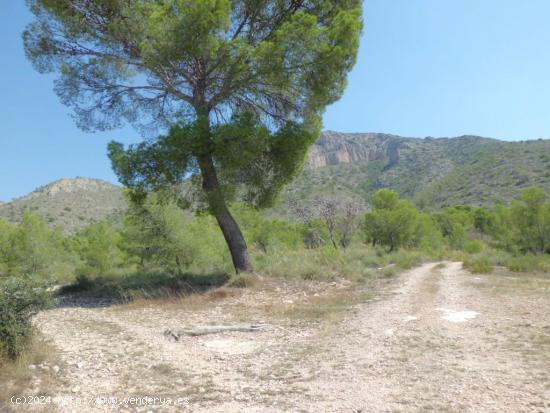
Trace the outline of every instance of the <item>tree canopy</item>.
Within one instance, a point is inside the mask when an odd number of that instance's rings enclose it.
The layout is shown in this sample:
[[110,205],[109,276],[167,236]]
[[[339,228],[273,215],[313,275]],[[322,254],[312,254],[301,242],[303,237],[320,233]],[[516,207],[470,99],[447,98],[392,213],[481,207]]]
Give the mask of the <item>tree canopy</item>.
[[324,108],[340,97],[346,85],[346,77],[355,62],[362,25],[362,0],[97,0],[30,0],[29,4],[36,18],[23,34],[27,55],[39,71],[59,73],[55,90],[65,104],[73,108],[77,123],[82,129],[101,130],[117,127],[124,121],[140,126],[170,132],[157,138],[126,149],[114,141],[109,147],[109,154],[119,179],[139,196],[175,185],[186,179],[201,181],[206,204],[216,218],[231,251],[236,270],[252,270],[245,241],[226,204],[237,194],[254,206],[270,205],[279,191],[299,171],[308,148],[319,135]]
[[66,105],[73,107],[78,124],[85,129],[106,129],[119,126],[124,119],[135,124],[168,125],[206,113],[212,114],[212,122],[223,123],[244,109],[257,113],[272,124],[291,120],[316,122],[324,107],[339,98],[345,87],[347,73],[355,62],[361,24],[361,0],[29,0],[30,7],[36,18],[23,34],[27,55],[40,72],[57,72],[56,91]]

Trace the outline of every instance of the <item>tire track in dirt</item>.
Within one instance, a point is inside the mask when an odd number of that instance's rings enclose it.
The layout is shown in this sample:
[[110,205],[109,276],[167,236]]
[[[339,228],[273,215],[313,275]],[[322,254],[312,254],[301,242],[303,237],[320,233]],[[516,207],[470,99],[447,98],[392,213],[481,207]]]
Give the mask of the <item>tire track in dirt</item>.
[[[461,263],[445,263],[444,267],[440,264],[426,264],[405,274],[403,278],[404,282],[389,299],[363,307],[358,314],[347,320],[345,326],[326,349],[330,352],[331,363],[320,360],[322,367],[317,380],[311,384],[310,391],[317,394],[316,400],[307,406],[307,410],[371,412],[410,411],[495,412],[549,411],[547,392],[549,365],[542,355],[544,347],[525,361],[504,344],[511,330],[502,327],[518,325],[517,309],[522,303],[504,303],[499,299],[476,289],[472,280],[482,280],[464,271]],[[457,311],[473,310],[480,314],[473,320],[457,323],[442,319],[441,308]],[[540,315],[548,314],[549,307],[547,301],[545,307],[529,306]]]
[[[175,408],[135,407],[128,411],[267,412],[391,412],[395,411],[496,412],[548,412],[550,358],[544,355],[549,349],[549,305],[547,297],[494,292],[494,286],[506,287],[510,280],[491,275],[474,276],[463,270],[461,263],[426,263],[401,275],[381,299],[353,306],[341,322],[309,326],[304,323],[271,329],[250,336],[231,333],[190,339],[183,343],[170,343],[162,337],[163,328],[203,322],[224,323],[236,321],[230,311],[266,293],[245,292],[251,296],[223,300],[211,306],[194,309],[144,307],[91,309],[81,308],[58,309],[40,314],[36,324],[59,350],[65,363],[62,372],[69,384],[58,392],[62,394],[83,397],[93,395],[164,395],[189,397],[190,405]],[[444,320],[441,309],[478,312],[475,318],[459,323]],[[91,406],[88,411],[113,411],[106,406]],[[65,405],[60,411],[82,411]],[[527,342],[539,336],[541,341]]]

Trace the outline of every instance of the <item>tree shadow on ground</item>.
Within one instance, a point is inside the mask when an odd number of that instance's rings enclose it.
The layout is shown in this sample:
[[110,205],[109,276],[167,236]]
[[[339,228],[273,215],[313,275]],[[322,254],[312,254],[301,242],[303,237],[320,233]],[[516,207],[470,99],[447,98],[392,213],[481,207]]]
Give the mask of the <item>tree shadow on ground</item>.
[[57,302],[59,307],[86,307],[90,308],[103,307],[131,302],[137,299],[175,298],[197,293],[203,293],[211,289],[220,287],[230,280],[230,276],[226,273],[194,274],[190,273],[174,274],[163,272],[136,272],[123,275],[108,275],[91,278],[87,277],[78,277],[74,283],[63,287],[56,293]]

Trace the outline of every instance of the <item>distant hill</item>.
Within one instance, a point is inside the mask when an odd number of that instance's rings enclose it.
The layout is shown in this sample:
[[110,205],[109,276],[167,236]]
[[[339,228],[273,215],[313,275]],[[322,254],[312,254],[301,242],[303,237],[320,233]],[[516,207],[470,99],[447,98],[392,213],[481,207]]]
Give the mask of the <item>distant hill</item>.
[[404,197],[413,200],[424,209],[436,209],[455,204],[490,205],[498,200],[507,201],[515,197],[521,188],[536,185],[550,191],[550,140],[509,142],[475,136],[465,136],[454,138],[407,138],[393,135],[372,133],[341,133],[328,131],[324,133],[311,150],[308,163],[303,173],[286,191],[286,198],[305,202],[317,193],[329,193],[358,196],[368,202],[373,192],[381,188],[390,188],[396,190]]
[[122,192],[122,188],[102,180],[78,177],[73,179],[65,178],[41,187],[25,196],[0,205],[0,216],[16,222],[20,220],[25,211],[30,211],[46,217],[52,226],[58,226],[69,232],[74,232],[90,223],[120,212],[127,208],[127,204]]
[[[315,194],[328,193],[340,196],[351,196],[361,198],[367,205],[373,192],[381,188],[390,188],[396,190],[404,197],[412,200],[423,209],[432,210],[455,204],[490,205],[499,200],[506,202],[515,197],[521,188],[536,185],[550,191],[550,140],[511,142],[473,136],[465,136],[454,138],[407,138],[394,135],[371,133],[340,133],[328,131],[324,133],[312,148],[304,172],[284,191],[283,202],[272,211],[277,215],[288,215],[288,201],[307,203]],[[44,216],[54,225],[60,226],[71,233],[94,221],[119,213],[128,207],[120,187],[97,179],[77,178],[73,179],[62,179],[37,189],[27,196],[0,205],[0,215],[17,222],[25,211],[32,211]]]

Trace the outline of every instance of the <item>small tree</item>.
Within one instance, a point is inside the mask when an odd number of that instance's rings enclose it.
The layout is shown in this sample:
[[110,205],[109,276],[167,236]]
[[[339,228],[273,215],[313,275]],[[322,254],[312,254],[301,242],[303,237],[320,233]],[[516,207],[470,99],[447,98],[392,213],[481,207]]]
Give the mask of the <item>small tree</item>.
[[313,205],[314,215],[318,216],[324,223],[328,232],[329,237],[332,244],[335,249],[338,249],[337,236],[337,223],[339,208],[338,202],[335,197],[323,196],[318,196],[313,201]]
[[388,246],[390,252],[397,248],[406,244],[412,240],[415,234],[416,227],[418,216],[418,212],[414,205],[408,201],[399,199],[399,195],[395,192],[388,189],[381,189],[374,194],[372,200],[373,210],[365,215],[364,228],[367,239],[374,245],[378,244]]
[[351,199],[345,201],[342,210],[342,214],[339,221],[340,244],[343,248],[347,248],[350,245],[352,237],[356,231],[359,225],[359,216],[361,212],[361,205],[357,202]]
[[22,220],[11,233],[9,241],[10,250],[7,257],[8,271],[10,275],[16,276],[23,275],[53,278],[66,276],[66,272],[73,270],[71,258],[65,249],[63,241],[63,235],[57,230],[50,229],[46,221],[38,215],[30,213],[25,213]]
[[463,249],[469,238],[470,231],[472,230],[474,225],[473,218],[470,207],[466,206],[455,206],[453,207],[445,208],[444,210],[433,214],[441,232],[452,247],[459,249]]
[[324,223],[330,238],[332,245],[337,250],[339,245],[343,248],[347,248],[351,242],[351,238],[358,226],[358,219],[361,209],[360,204],[353,199],[345,197],[338,197],[333,196],[323,195],[315,197],[312,203],[312,214],[321,219]]
[[125,120],[137,125],[169,129],[169,134],[125,150],[121,144],[112,143],[108,150],[114,169],[122,183],[140,194],[178,183],[191,177],[200,182],[209,211],[214,215],[226,240],[237,272],[252,270],[245,240],[227,205],[236,193],[255,206],[268,206],[282,187],[299,171],[308,148],[318,137],[324,108],[339,98],[345,87],[347,75],[355,61],[362,24],[361,0],[82,0],[28,0],[36,19],[24,33],[26,53],[39,71],[60,73],[55,89],[64,103],[74,108],[78,126],[88,130],[116,128]]
[[491,236],[498,247],[510,251],[517,250],[517,246],[514,241],[514,226],[510,208],[505,207],[502,203],[496,203],[494,210],[494,219],[491,228]]
[[120,266],[125,262],[126,258],[121,248],[122,237],[119,231],[108,222],[102,221],[88,226],[73,238],[73,247],[78,253],[84,265],[80,269],[81,273],[86,275],[95,274],[93,275],[105,274]]
[[493,213],[488,209],[484,207],[474,209],[472,213],[473,215],[473,222],[474,228],[478,231],[482,238],[490,233],[492,228],[494,225],[495,218]]
[[545,201],[549,198],[545,191],[539,188],[534,187],[522,190],[520,201],[511,202],[511,215],[515,230],[516,241],[523,251],[537,253],[545,253],[550,247],[550,203]]

